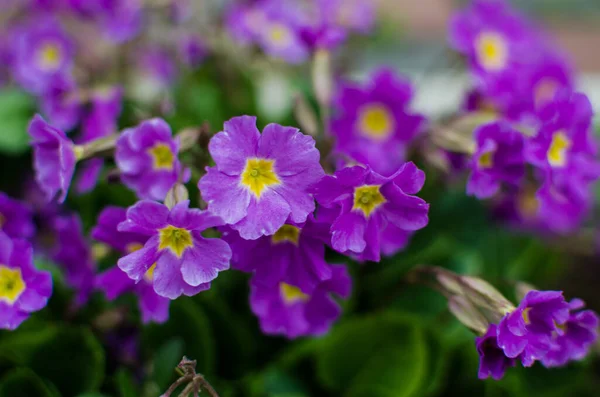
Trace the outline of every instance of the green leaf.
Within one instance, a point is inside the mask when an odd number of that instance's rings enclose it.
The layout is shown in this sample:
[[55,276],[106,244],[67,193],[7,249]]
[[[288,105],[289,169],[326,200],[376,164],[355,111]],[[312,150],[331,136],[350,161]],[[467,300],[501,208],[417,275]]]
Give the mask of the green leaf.
[[20,154],[26,151],[29,146],[29,137],[27,133],[27,125],[34,112],[33,101],[29,96],[21,91],[14,89],[0,91],[0,152],[11,154]]
[[115,377],[116,389],[118,390],[120,397],[135,397],[140,396],[136,386],[132,375],[129,370],[125,368],[121,368],[116,371]]
[[[170,310],[170,318],[165,324],[153,324],[144,328],[143,339],[143,344],[149,356],[154,356],[153,352],[156,346],[161,346],[164,342],[178,338],[183,341],[183,354],[189,358],[197,361],[197,372],[205,374],[211,374],[214,368],[215,356],[214,338],[211,329],[210,322],[201,307],[193,302],[190,298],[182,297],[172,302]],[[171,380],[175,380],[176,376],[173,368],[168,372],[172,375]]]
[[18,368],[8,373],[0,379],[0,397],[57,397],[58,395],[47,386],[41,378],[28,368]]
[[166,389],[170,385],[175,373],[175,368],[182,358],[184,354],[183,349],[184,343],[179,337],[166,342],[156,351],[153,363],[153,379],[158,385],[161,390]]
[[100,385],[104,377],[105,361],[104,351],[101,345],[88,328],[74,328],[63,328],[46,342],[35,349],[31,357],[30,367],[39,375],[51,381],[65,395],[75,395],[86,392],[95,391]]
[[428,362],[428,352],[424,334],[420,325],[411,318],[393,313],[384,313],[374,317],[357,318],[347,322],[332,332],[317,355],[317,366],[319,376],[325,385],[342,395],[354,397],[360,396],[381,397],[404,397],[414,395],[425,385]]

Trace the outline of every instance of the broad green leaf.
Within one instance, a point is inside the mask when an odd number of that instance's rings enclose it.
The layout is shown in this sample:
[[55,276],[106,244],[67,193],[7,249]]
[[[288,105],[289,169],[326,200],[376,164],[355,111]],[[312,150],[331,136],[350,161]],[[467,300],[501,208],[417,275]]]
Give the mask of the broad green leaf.
[[0,152],[11,154],[20,154],[26,151],[29,146],[29,137],[27,133],[27,126],[29,121],[32,117],[34,111],[32,98],[23,92],[15,89],[0,90]]
[[117,370],[115,376],[114,381],[120,397],[135,397],[140,396],[136,386],[132,375],[129,370],[125,368],[121,368]]
[[41,378],[28,368],[18,368],[8,373],[0,379],[0,397],[58,397],[55,391],[48,387]]
[[100,343],[88,328],[65,327],[60,329],[54,336],[36,348],[31,357],[30,367],[39,375],[51,381],[65,395],[74,395],[97,390],[101,384],[104,377],[105,363],[105,353]]
[[183,348],[184,344],[180,338],[176,338],[167,341],[156,350],[153,362],[153,379],[158,385],[161,390],[167,388],[171,384],[175,374],[175,368],[182,358],[184,354]]
[[372,397],[402,397],[413,396],[425,385],[429,358],[424,333],[419,324],[413,319],[393,313],[383,313],[377,316],[353,319],[334,330],[324,342],[324,346],[317,354],[317,366],[319,375],[325,385],[342,395],[352,397],[368,395]]

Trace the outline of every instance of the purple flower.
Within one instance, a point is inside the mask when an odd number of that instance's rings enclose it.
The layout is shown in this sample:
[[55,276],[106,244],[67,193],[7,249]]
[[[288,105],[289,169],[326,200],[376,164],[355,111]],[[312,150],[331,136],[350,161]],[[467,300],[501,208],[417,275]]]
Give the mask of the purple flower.
[[297,224],[305,222],[308,215],[314,211],[315,205],[309,189],[320,180],[324,173],[319,161],[320,156],[312,137],[304,135],[297,129],[273,124],[267,125],[261,135],[256,126],[256,117],[240,116],[225,122],[223,131],[215,135],[210,141],[209,150],[217,166],[207,168],[207,173],[198,183],[203,198],[208,204],[208,210],[221,218],[245,239],[256,239],[264,235],[273,235],[288,219]]
[[80,120],[82,111],[82,105],[79,99],[75,82],[70,76],[64,75],[58,75],[50,81],[42,95],[40,104],[43,114],[49,119],[50,124],[63,131],[70,131],[77,125]]
[[178,179],[181,171],[181,166],[178,159],[179,141],[173,138],[171,130],[167,123],[161,119],[153,119],[142,122],[139,126],[124,130],[116,144],[115,161],[121,172],[121,179],[126,186],[135,191],[138,196],[143,199],[164,200],[168,191]]
[[34,93],[42,93],[54,79],[62,74],[69,74],[73,62],[74,50],[72,42],[56,21],[52,19],[35,19],[18,33],[15,39],[15,61],[13,67],[13,72],[16,79],[24,88]]
[[102,26],[104,34],[111,40],[117,43],[122,43],[130,40],[137,36],[143,25],[143,6],[141,0],[99,0],[97,10],[95,16]]
[[36,115],[29,124],[28,132],[32,139],[31,143],[34,153],[34,166],[36,173],[36,180],[41,189],[45,194],[48,201],[52,200],[58,193],[58,200],[61,204],[66,198],[70,186],[78,156],[80,155],[78,147],[74,145],[72,141],[67,138],[64,132],[48,124],[40,115]]
[[4,193],[0,191],[0,231],[6,234],[11,238],[17,238],[28,239],[32,238],[35,232],[35,226],[33,220],[33,213],[30,207],[24,203],[11,198]]
[[241,44],[249,44],[255,42],[258,38],[266,18],[266,11],[263,9],[255,5],[250,6],[237,4],[235,4],[227,11],[226,20],[226,26],[228,31],[237,42]]
[[52,293],[52,279],[49,272],[36,270],[33,261],[33,251],[31,245],[23,240],[11,240],[7,235],[0,231],[0,328],[14,330],[35,311],[39,311],[46,306],[48,300]]
[[188,209],[189,201],[181,202],[170,210],[164,205],[150,201],[141,201],[127,210],[127,220],[118,225],[118,231],[142,234],[149,237],[144,247],[120,259],[117,264],[129,277],[137,282],[141,281],[151,267],[156,265],[152,279],[154,291],[159,295],[173,300],[183,294],[191,296],[210,288],[210,282],[218,276],[218,271],[228,270],[231,257],[231,249],[223,240],[215,238],[204,238],[201,233],[208,228],[223,225],[221,219],[206,212],[196,209]]
[[348,298],[351,291],[351,280],[344,265],[331,265],[332,274],[331,278],[318,284],[312,293],[305,292],[296,286],[281,281],[277,287],[267,287],[258,283],[251,282],[250,304],[253,312],[259,319],[261,328],[264,333],[273,335],[277,334],[284,335],[290,339],[307,335],[317,336],[325,334],[335,320],[339,317],[342,310],[330,294],[335,294],[343,298]]
[[477,147],[470,164],[472,171],[467,186],[467,193],[481,199],[490,197],[497,193],[502,183],[512,186],[518,186],[525,174],[524,143],[524,136],[505,122],[501,121],[482,125],[476,129],[475,136]]
[[179,39],[179,55],[185,65],[194,69],[200,66],[204,60],[208,55],[209,51],[208,47],[200,37],[195,35],[185,35]]
[[[117,267],[110,268],[96,277],[96,287],[104,291],[108,299],[113,300],[126,293],[134,293],[138,299],[143,322],[147,323],[151,321],[161,323],[168,319],[170,300],[160,296],[153,290],[153,275],[155,267],[153,264],[146,272],[142,280],[136,283],[124,271]],[[118,207],[106,207],[100,215],[97,224],[92,231],[92,237],[96,240],[104,243],[123,254],[131,254],[143,248],[150,237],[143,234],[118,231],[118,225],[127,220],[126,209]]]
[[449,41],[452,47],[467,57],[475,73],[480,76],[497,76],[507,72],[511,72],[514,68],[534,61],[539,52],[532,51],[539,42],[539,34],[533,30],[523,16],[515,12],[506,1],[499,0],[475,0],[467,8],[456,13],[450,23]]
[[96,281],[96,287],[103,290],[109,300],[113,300],[126,293],[133,292],[138,298],[143,324],[151,322],[162,323],[168,320],[170,300],[159,295],[153,289],[152,282],[154,267],[149,268],[143,280],[137,283],[128,277],[126,273],[117,267],[113,267],[98,275]]
[[273,57],[282,59],[287,62],[295,64],[305,61],[309,55],[308,49],[302,39],[299,21],[294,11],[282,6],[282,8],[274,7],[267,13],[259,32],[258,41],[261,47],[265,53]]
[[507,358],[502,349],[498,346],[497,339],[497,326],[491,323],[486,333],[482,336],[475,339],[476,348],[480,357],[479,371],[478,374],[479,379],[485,379],[491,376],[494,380],[500,380],[504,375],[507,368],[515,365],[516,358]]
[[253,240],[244,240],[236,231],[228,230],[223,233],[223,239],[228,242],[232,250],[232,268],[239,270],[253,273],[253,283],[262,285],[266,287],[277,287],[282,282],[298,286],[304,291],[312,292],[316,286],[332,276],[331,269],[325,260],[325,245],[329,237],[329,225],[317,223],[310,216],[305,224],[285,224],[271,236],[266,236]]
[[[315,197],[320,205],[327,208],[327,221],[333,220],[331,227],[331,242],[334,249],[343,253],[362,254],[361,259],[366,260],[379,261],[382,247],[382,232],[388,223],[407,232],[421,229],[427,225],[429,205],[422,199],[414,195],[423,188],[425,173],[419,169],[411,162],[404,165],[390,177],[384,177],[367,168],[357,166],[345,168],[336,172],[334,176],[326,176],[315,186]],[[335,217],[331,218],[331,210],[336,210]],[[321,221],[321,216],[319,211],[316,220]]]
[[160,47],[155,46],[141,49],[136,58],[138,59],[139,65],[143,73],[159,86],[169,87],[177,77],[177,67],[171,54],[167,50]]
[[76,301],[76,305],[80,306],[86,303],[92,293],[94,285],[96,266],[89,243],[84,234],[81,219],[75,214],[58,216],[53,221],[51,226],[56,239],[51,249],[50,255],[51,259],[59,265],[63,271],[67,284],[77,291]]
[[561,291],[534,291],[529,292],[514,311],[507,314],[500,322],[498,326],[498,346],[503,350],[505,355],[510,358],[520,358],[524,366],[531,366],[535,360],[542,360],[553,345],[553,338],[555,334],[561,335],[565,334],[561,328],[569,319],[569,305],[565,300]]
[[[85,116],[82,123],[82,135],[77,143],[83,144],[109,135],[117,131],[117,120],[121,111],[122,91],[121,87],[106,88],[93,92],[91,99],[91,110]],[[78,193],[84,193],[93,190],[97,183],[105,161],[99,157],[82,161],[76,180],[76,189]]]
[[567,321],[559,327],[564,333],[554,335],[554,341],[556,346],[549,351],[541,361],[544,366],[549,367],[564,366],[569,360],[581,360],[587,355],[597,339],[599,320],[597,314],[590,310],[581,310],[585,306],[584,302],[578,299],[574,299],[569,304],[570,313]]
[[362,87],[347,83],[342,84],[337,99],[337,113],[332,122],[331,129],[336,139],[335,150],[342,154],[347,155],[355,161],[368,165],[375,171],[384,175],[390,175],[403,164],[407,146],[424,127],[426,119],[421,115],[412,113],[408,107],[413,96],[413,88],[409,83],[398,78],[392,70],[382,69],[375,72],[367,85]]

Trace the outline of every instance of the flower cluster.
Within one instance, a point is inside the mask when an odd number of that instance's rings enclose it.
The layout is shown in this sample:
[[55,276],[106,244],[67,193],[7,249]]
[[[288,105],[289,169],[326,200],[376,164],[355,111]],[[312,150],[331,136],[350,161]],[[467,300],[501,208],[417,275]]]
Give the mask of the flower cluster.
[[507,368],[514,365],[519,359],[526,368],[538,361],[546,367],[565,366],[569,361],[580,360],[585,357],[597,339],[599,320],[597,315],[592,310],[583,310],[584,304],[581,300],[575,299],[570,302],[566,302],[561,291],[539,291],[533,290],[528,292],[517,308],[506,314],[497,325],[492,323],[484,335],[476,339],[476,345],[480,357],[479,378],[483,379],[490,376],[497,380],[502,378]]
[[243,45],[256,44],[267,54],[290,63],[299,63],[308,59],[310,53],[320,49],[331,50],[343,43],[349,32],[368,33],[372,28],[374,21],[374,8],[370,1],[364,0],[310,0],[303,5],[292,1],[262,0],[250,5],[235,4],[228,12],[227,19],[227,27],[232,37],[239,43]]

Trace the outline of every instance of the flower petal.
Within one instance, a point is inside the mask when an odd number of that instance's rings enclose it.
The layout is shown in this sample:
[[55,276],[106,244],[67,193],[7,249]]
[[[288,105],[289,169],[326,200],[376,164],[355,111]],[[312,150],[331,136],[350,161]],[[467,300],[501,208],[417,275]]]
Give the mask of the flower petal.
[[218,272],[229,269],[229,264],[232,254],[229,245],[224,241],[220,239],[205,239],[197,231],[194,235],[194,247],[186,250],[183,256],[182,261],[181,271],[184,281],[194,287],[211,281],[218,276]]
[[238,222],[246,216],[250,202],[250,194],[247,189],[240,185],[240,177],[236,176],[230,176],[218,171],[216,167],[207,167],[207,173],[200,180],[198,186],[201,192],[202,197],[208,204],[208,210],[214,214],[222,218],[226,224],[234,224]]
[[224,123],[224,131],[220,132],[211,138],[209,145],[209,150],[211,155],[214,160],[219,171],[231,176],[236,176],[241,174],[245,166],[247,158],[256,156],[260,133],[256,126],[256,117],[246,116],[235,117]]

